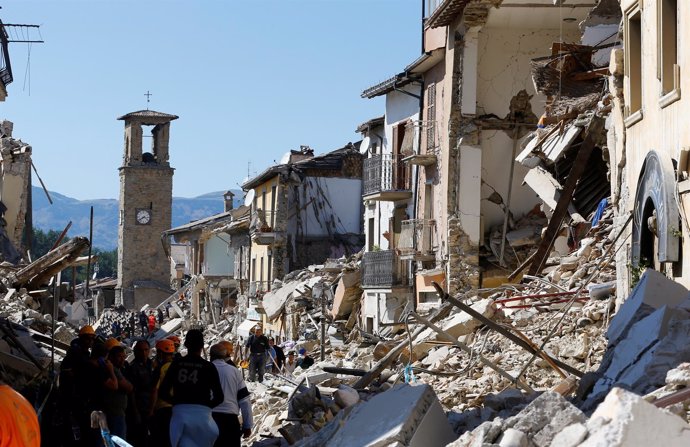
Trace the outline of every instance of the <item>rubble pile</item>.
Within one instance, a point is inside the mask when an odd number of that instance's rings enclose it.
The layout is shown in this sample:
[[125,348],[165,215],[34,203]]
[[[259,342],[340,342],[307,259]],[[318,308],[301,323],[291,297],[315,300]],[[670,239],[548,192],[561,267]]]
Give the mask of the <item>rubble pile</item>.
[[465,433],[449,446],[456,447],[485,446],[535,446],[539,447],[646,446],[658,443],[662,437],[664,446],[682,446],[690,442],[690,426],[678,416],[658,408],[637,395],[619,388],[614,388],[607,396],[605,400],[589,418],[581,411],[556,392],[547,392],[540,395],[515,416],[504,418],[498,417],[481,425],[472,431]]

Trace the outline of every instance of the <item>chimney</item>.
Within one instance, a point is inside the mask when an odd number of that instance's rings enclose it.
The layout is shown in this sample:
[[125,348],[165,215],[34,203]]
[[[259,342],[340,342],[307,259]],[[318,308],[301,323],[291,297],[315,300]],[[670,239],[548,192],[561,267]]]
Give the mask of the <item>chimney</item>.
[[224,211],[227,212],[232,210],[233,208],[233,201],[234,195],[231,191],[227,190],[223,195],[224,201]]
[[305,145],[301,145],[299,150],[291,150],[290,153],[289,163],[291,164],[300,161],[308,159],[313,158],[315,152],[310,147]]

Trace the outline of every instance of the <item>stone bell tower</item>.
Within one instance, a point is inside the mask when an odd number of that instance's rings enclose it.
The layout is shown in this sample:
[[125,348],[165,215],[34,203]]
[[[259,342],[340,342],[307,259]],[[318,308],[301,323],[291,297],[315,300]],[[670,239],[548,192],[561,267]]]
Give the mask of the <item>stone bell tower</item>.
[[[125,145],[122,165],[119,169],[120,184],[118,239],[118,277],[116,289],[116,303],[131,309],[140,309],[145,303],[155,306],[170,295],[170,263],[161,243],[161,233],[171,227],[172,195],[172,181],[174,170],[169,164],[169,136],[170,122],[179,117],[146,109],[118,117],[125,122]],[[142,126],[151,127],[151,152],[142,152],[143,131]]]

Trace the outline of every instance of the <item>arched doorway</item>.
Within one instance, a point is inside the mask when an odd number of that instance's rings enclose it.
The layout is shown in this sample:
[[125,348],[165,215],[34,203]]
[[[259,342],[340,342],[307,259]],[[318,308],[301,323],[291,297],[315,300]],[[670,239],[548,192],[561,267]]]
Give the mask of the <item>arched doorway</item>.
[[636,193],[634,205],[632,244],[632,265],[637,268],[642,263],[659,270],[661,262],[675,262],[679,260],[679,248],[680,244],[679,235],[679,212],[674,196],[675,180],[673,162],[669,156],[651,150],[646,157],[641,171]]

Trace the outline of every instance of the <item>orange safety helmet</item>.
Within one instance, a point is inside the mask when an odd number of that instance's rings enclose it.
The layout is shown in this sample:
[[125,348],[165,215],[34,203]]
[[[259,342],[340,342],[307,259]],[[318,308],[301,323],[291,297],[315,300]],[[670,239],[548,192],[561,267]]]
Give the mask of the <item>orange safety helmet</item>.
[[181,345],[181,341],[179,337],[175,335],[172,335],[166,338],[169,340],[173,342],[175,346],[179,346]]
[[90,325],[84,325],[79,331],[78,335],[91,335],[95,336],[96,334],[92,326]]
[[232,343],[226,340],[222,340],[218,343],[221,345],[226,349],[228,356],[232,355],[234,351],[234,347]]
[[157,342],[155,346],[157,351],[171,354],[175,353],[175,346],[173,341],[169,339],[162,339]]
[[106,340],[104,344],[106,349],[106,350],[109,350],[116,346],[118,346],[122,344],[116,339],[111,337]]

